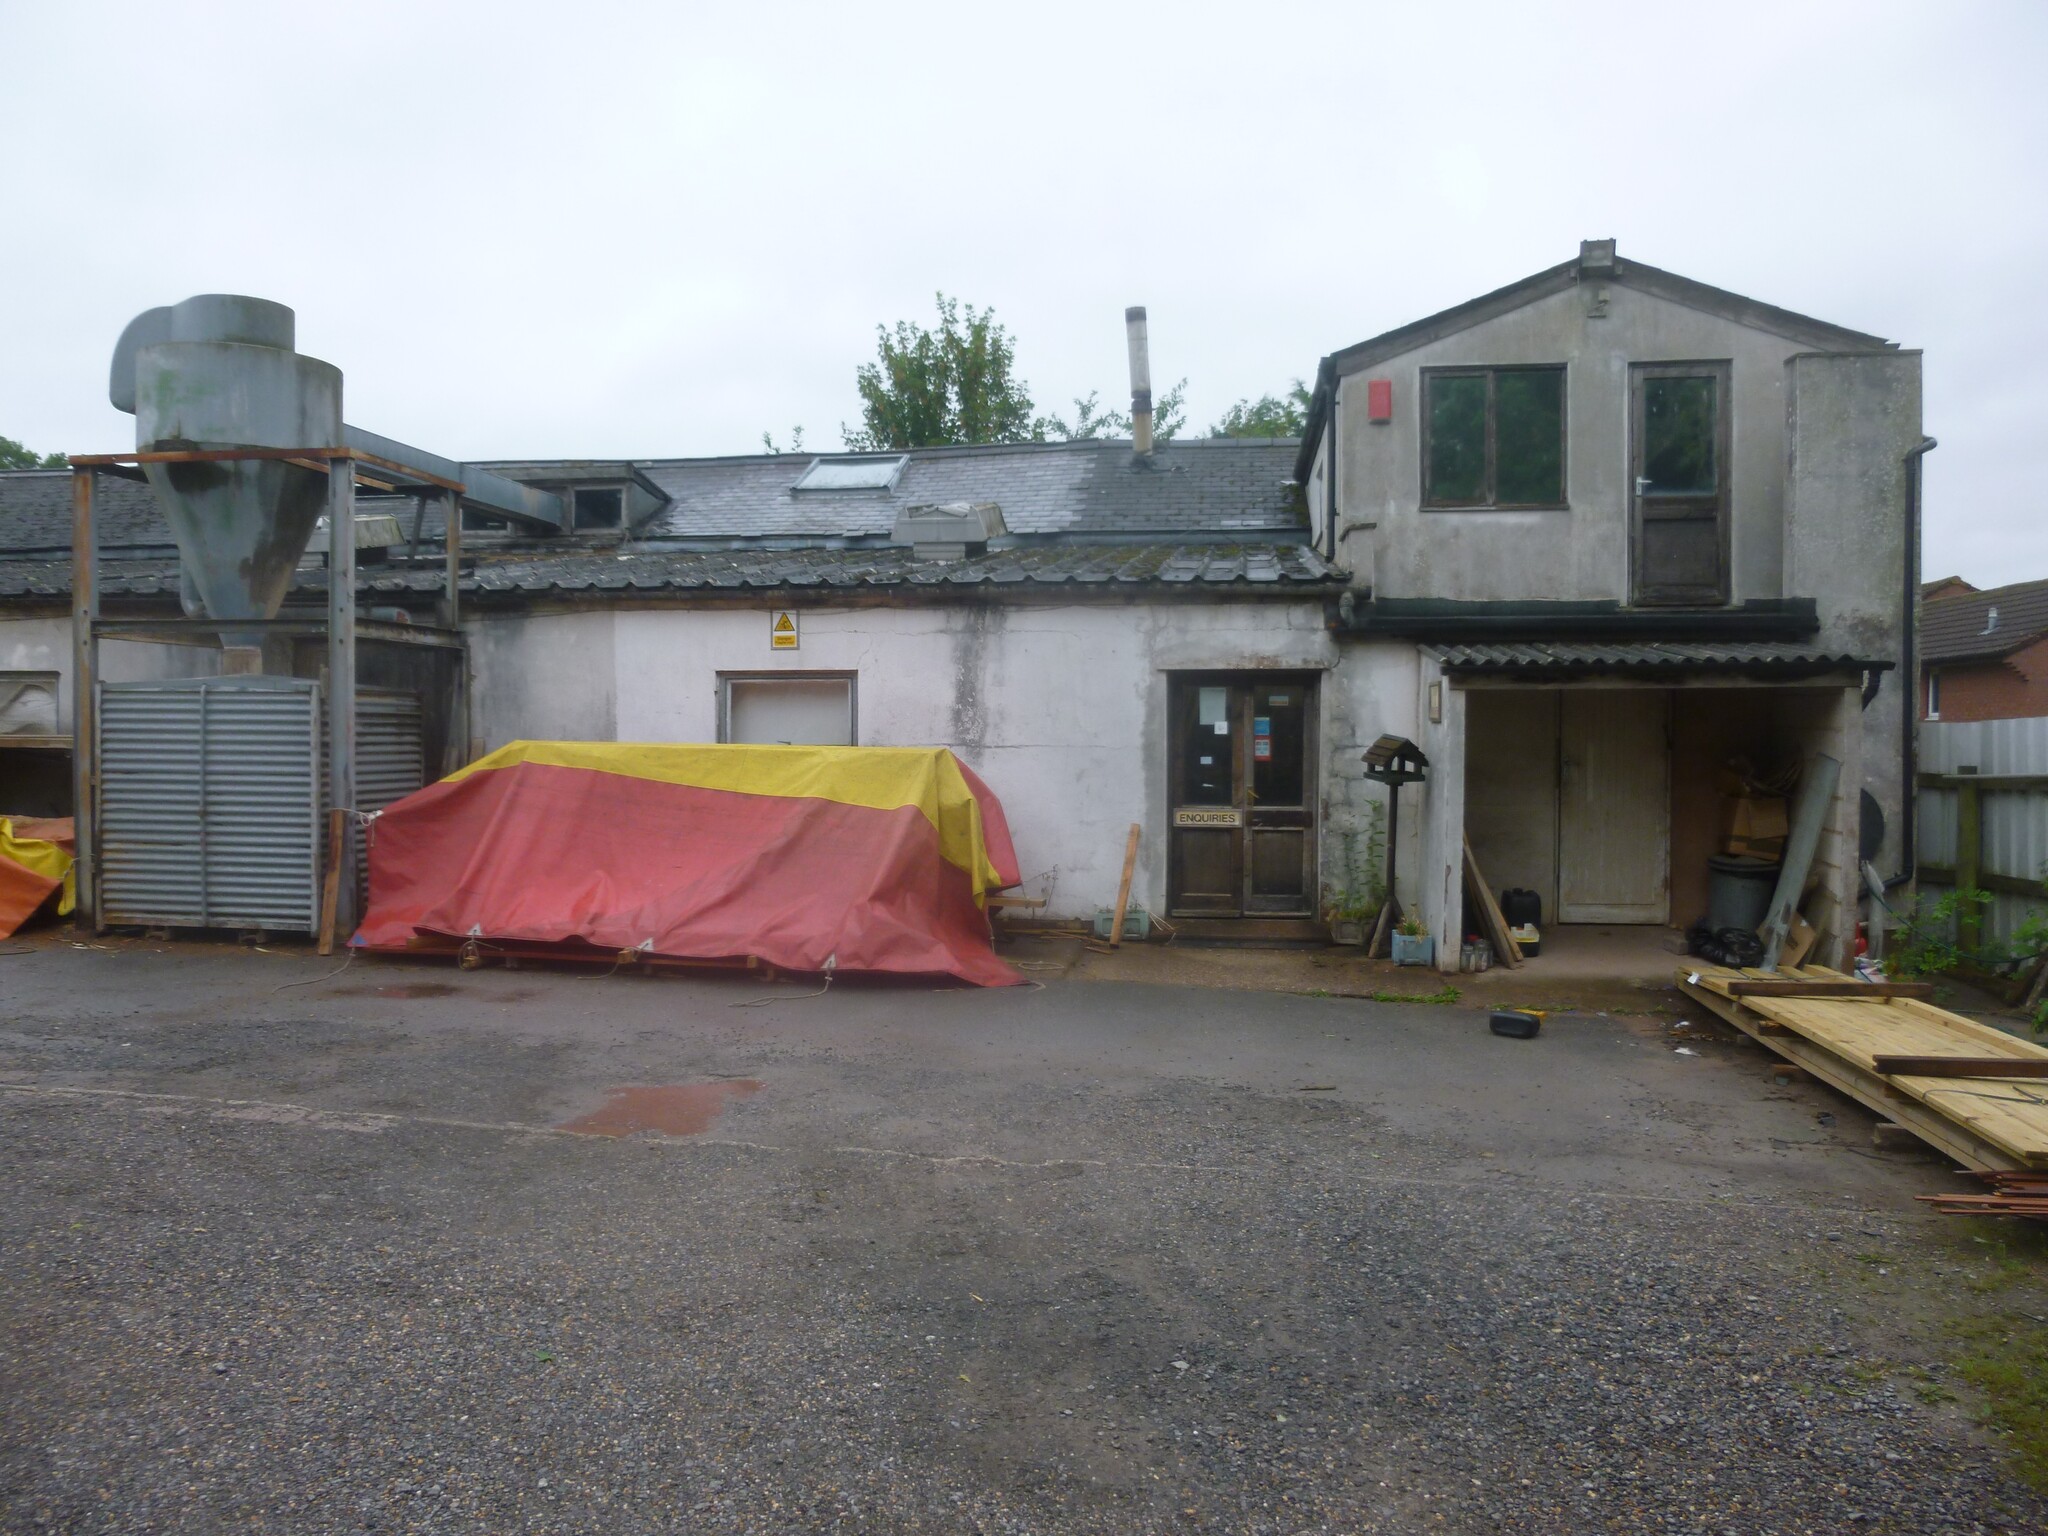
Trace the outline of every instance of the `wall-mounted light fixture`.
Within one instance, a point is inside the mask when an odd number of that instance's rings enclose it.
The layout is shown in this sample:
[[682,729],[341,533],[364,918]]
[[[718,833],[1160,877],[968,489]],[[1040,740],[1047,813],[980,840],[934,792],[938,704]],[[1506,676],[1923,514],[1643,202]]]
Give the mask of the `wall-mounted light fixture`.
[[1443,716],[1443,684],[1439,681],[1430,683],[1428,691],[1428,717],[1431,724],[1441,724]]

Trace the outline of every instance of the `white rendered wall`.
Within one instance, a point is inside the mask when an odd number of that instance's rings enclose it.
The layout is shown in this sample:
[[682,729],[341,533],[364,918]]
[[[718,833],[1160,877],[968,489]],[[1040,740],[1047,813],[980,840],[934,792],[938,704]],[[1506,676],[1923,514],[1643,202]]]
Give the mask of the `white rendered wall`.
[[[0,620],[0,671],[42,671],[59,673],[58,707],[61,732],[72,730],[72,626],[68,616]],[[217,675],[219,668],[219,651],[211,646],[171,645],[106,639],[100,641],[100,680],[110,682],[144,681],[171,678]]]
[[[854,672],[861,745],[948,746],[986,780],[1005,806],[1029,894],[1048,896],[1050,917],[1086,917],[1114,900],[1128,826],[1143,827],[1134,898],[1162,915],[1166,905],[1167,686],[1170,672],[1200,670],[1321,672],[1322,816],[1326,883],[1330,848],[1367,797],[1358,762],[1365,745],[1384,730],[1413,733],[1415,647],[1397,642],[1346,645],[1339,654],[1317,603],[1174,603],[1049,607],[992,605],[801,610],[799,650],[772,651],[767,609],[653,609],[474,621],[474,732],[491,748],[523,736],[685,742],[716,741],[720,673]],[[1419,796],[1413,821],[1403,827],[1404,842],[1419,835]],[[1417,864],[1404,855],[1403,885]]]

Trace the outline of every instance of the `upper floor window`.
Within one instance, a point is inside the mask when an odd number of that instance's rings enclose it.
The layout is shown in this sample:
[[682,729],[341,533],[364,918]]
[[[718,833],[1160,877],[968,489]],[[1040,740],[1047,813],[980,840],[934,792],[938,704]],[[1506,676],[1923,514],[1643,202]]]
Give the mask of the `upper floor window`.
[[1565,369],[1561,366],[1534,367],[1429,369],[1422,372],[1423,461],[1423,506],[1433,508],[1562,508],[1565,504]]
[[624,489],[617,487],[580,487],[573,490],[574,523],[576,530],[620,528],[624,520]]

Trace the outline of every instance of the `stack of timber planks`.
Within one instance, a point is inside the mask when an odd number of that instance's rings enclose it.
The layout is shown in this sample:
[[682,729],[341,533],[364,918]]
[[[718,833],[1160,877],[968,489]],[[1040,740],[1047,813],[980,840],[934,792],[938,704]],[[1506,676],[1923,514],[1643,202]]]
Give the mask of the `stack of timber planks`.
[[2048,1175],[2032,1173],[1988,1172],[1982,1175],[1993,1187],[1993,1193],[1950,1195],[1923,1195],[1916,1198],[1947,1214],[2025,1216],[2048,1221]]
[[1933,1005],[1921,986],[1868,984],[1823,967],[1784,968],[1775,972],[1698,965],[1678,970],[1679,989],[1789,1061],[1915,1134],[1965,1167],[1980,1172],[2048,1171],[2048,1049]]

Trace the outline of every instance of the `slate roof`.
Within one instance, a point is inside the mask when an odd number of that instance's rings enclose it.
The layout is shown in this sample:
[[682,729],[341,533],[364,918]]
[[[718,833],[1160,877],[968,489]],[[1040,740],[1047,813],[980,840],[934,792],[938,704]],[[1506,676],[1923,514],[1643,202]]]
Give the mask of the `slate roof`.
[[[1342,590],[1344,574],[1306,545],[1264,542],[1237,544],[1162,541],[1139,544],[1053,544],[1002,550],[956,562],[922,562],[907,549],[890,546],[863,549],[590,551],[546,556],[523,554],[481,558],[462,576],[462,591],[480,598],[606,593],[661,593],[841,589],[948,590],[1028,590],[1041,587],[1166,590],[1194,588],[1317,594]],[[358,591],[364,599],[438,594],[444,578],[438,562],[415,565],[367,564],[358,568]],[[101,571],[103,596],[175,596],[179,570],[174,560],[105,561]],[[0,561],[0,598],[64,598],[69,594],[69,561]],[[322,594],[326,589],[324,569],[306,566],[294,578],[294,594]]]
[[[1026,541],[1061,534],[1126,540],[1215,538],[1227,542],[1308,537],[1308,519],[1299,490],[1289,479],[1295,443],[1285,439],[1197,439],[1160,445],[1151,459],[1138,459],[1125,439],[914,450],[888,490],[796,491],[792,487],[817,456],[808,454],[632,461],[672,501],[629,535],[636,549],[673,543],[883,543],[890,538],[899,512],[913,506],[992,501],[1001,507],[1007,532]],[[71,545],[70,471],[0,472],[0,559],[67,556]],[[104,474],[97,483],[96,524],[102,549],[167,554],[176,547],[147,484]],[[570,556],[564,540],[515,535],[488,540],[493,547]],[[363,496],[359,510],[393,510],[407,534],[412,530],[413,500]],[[437,545],[442,532],[436,504],[429,504],[423,539]],[[523,460],[513,468],[540,480],[551,465]]]
[[1553,677],[1599,674],[1668,674],[1705,671],[1743,674],[1808,675],[1841,670],[1888,669],[1892,663],[1785,643],[1763,642],[1688,644],[1684,643],[1640,642],[1615,644],[1583,643],[1462,645],[1433,648],[1448,672]]
[[[31,553],[69,555],[72,544],[71,470],[0,471],[0,560]],[[102,474],[95,493],[95,526],[102,548],[144,548],[174,551],[175,545],[150,488],[144,483]]]
[[2010,585],[1930,600],[1922,605],[1920,648],[1923,664],[2004,657],[2048,635],[2048,579]]
[[637,461],[643,473],[672,499],[667,509],[636,531],[641,539],[726,539],[760,537],[853,538],[890,535],[898,511],[912,506],[995,501],[1011,534],[1180,534],[1307,531],[1306,509],[1290,478],[1296,445],[1293,439],[1195,439],[1161,444],[1148,461],[1137,458],[1126,439],[913,450],[895,484],[886,490],[796,491],[793,486],[815,457],[805,454],[717,459]]

